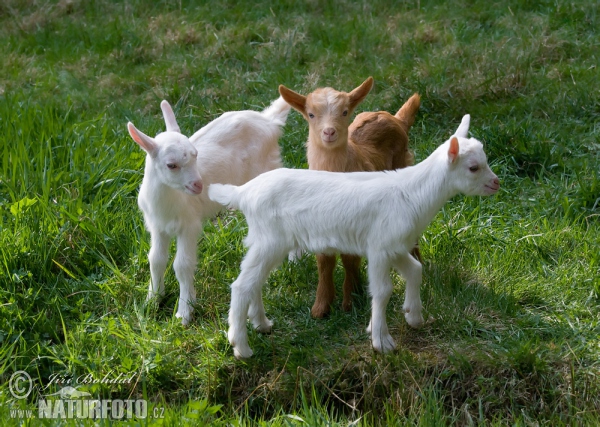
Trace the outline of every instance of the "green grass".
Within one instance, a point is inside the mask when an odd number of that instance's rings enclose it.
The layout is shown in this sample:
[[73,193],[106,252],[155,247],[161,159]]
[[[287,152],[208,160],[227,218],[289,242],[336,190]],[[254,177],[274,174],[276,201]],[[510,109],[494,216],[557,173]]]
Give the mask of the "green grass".
[[[12,397],[8,382],[14,371],[26,370],[41,389],[53,378],[135,374],[131,384],[74,384],[97,399],[145,399],[165,418],[127,422],[131,424],[194,425],[597,425],[600,421],[600,93],[598,87],[600,20],[597,1],[486,1],[254,2],[6,0],[0,4],[0,414],[7,425],[38,425],[39,420],[10,419],[10,409],[37,409],[34,394],[22,401]],[[424,280],[421,293],[429,323],[419,331],[408,328],[401,313],[404,283],[397,275],[387,315],[399,351],[389,355],[374,354],[366,331],[370,310],[367,294],[357,294],[352,312],[342,312],[338,300],[329,319],[315,320],[309,316],[318,278],[312,255],[273,271],[264,290],[266,310],[275,323],[272,335],[249,334],[255,356],[247,361],[235,361],[225,335],[230,285],[239,271],[246,225],[242,215],[229,211],[207,225],[198,255],[196,320],[186,329],[174,317],[178,286],[171,268],[166,275],[167,296],[161,304],[146,305],[149,238],[136,202],[145,156],[125,131],[128,119],[149,135],[162,130],[159,102],[171,101],[184,133],[191,134],[224,111],[262,108],[276,97],[279,83],[306,93],[321,85],[351,90],[372,74],[377,85],[358,110],[396,110],[413,92],[420,92],[423,104],[409,136],[418,161],[424,158],[455,129],[464,113],[472,114],[471,134],[483,141],[492,167],[502,181],[502,191],[490,198],[455,198],[445,206],[423,236]],[[300,115],[292,111],[280,142],[287,167],[307,168],[303,147],[308,127]],[[56,383],[40,394],[59,391]],[[45,425],[76,423],[46,420]]]

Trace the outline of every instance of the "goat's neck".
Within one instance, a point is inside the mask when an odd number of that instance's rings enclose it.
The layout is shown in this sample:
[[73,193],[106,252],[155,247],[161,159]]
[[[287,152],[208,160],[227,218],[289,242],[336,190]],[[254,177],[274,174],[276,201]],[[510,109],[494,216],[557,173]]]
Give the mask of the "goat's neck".
[[319,170],[335,172],[346,172],[349,155],[348,151],[349,149],[348,144],[345,144],[340,147],[329,149],[320,146],[320,142],[316,142],[309,139],[307,143],[307,158],[310,170]]
[[146,162],[144,176],[144,180],[142,184],[145,188],[145,197],[152,201],[152,206],[167,206],[174,207],[178,205],[177,203],[172,204],[168,201],[172,200],[177,201],[180,196],[180,192],[177,190],[165,184],[156,177],[155,167],[153,159],[148,155]]
[[423,232],[443,206],[448,201],[458,193],[449,176],[449,165],[445,158],[434,153],[425,160],[414,166],[399,170],[403,185],[407,189],[407,193],[413,195],[416,218],[417,227],[419,234]]

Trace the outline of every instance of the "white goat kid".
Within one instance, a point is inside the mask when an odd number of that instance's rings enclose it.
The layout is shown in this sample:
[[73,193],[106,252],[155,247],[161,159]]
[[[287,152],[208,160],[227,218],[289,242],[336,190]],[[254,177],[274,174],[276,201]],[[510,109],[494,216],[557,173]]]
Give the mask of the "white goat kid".
[[130,121],[128,128],[130,135],[147,153],[144,176],[139,193],[138,204],[143,213],[146,226],[151,234],[151,248],[149,254],[151,278],[147,299],[164,295],[164,275],[167,265],[170,242],[173,236],[177,237],[177,251],[173,266],[180,286],[180,294],[176,316],[186,325],[191,320],[196,294],[193,281],[196,264],[197,240],[203,229],[203,220],[214,216],[223,206],[209,200],[201,187],[213,183],[227,183],[241,185],[262,173],[282,166],[278,141],[291,107],[280,97],[262,112],[250,111],[227,112],[198,131],[189,139],[181,133],[170,105],[164,100],[161,105],[167,131],[152,138],[139,131]]
[[454,136],[439,147],[425,160],[418,165],[392,171],[343,173],[306,170],[281,169],[261,175],[241,187],[213,184],[208,189],[210,199],[239,209],[246,215],[249,231],[245,242],[249,249],[241,264],[241,273],[232,285],[228,338],[238,359],[253,355],[248,343],[246,324],[247,317],[259,331],[268,332],[273,323],[266,318],[262,301],[261,288],[271,270],[278,266],[290,250],[297,248],[316,253],[346,253],[368,257],[369,290],[372,297],[372,317],[368,328],[375,351],[386,352],[395,349],[395,343],[388,331],[385,312],[393,287],[390,275],[390,268],[396,269],[406,280],[406,294],[403,306],[407,323],[416,328],[424,324],[420,294],[422,275],[421,264],[409,254],[419,237],[446,201],[459,193],[467,195],[491,195],[499,190],[499,178],[490,170],[481,142],[467,138],[469,119],[467,114]]

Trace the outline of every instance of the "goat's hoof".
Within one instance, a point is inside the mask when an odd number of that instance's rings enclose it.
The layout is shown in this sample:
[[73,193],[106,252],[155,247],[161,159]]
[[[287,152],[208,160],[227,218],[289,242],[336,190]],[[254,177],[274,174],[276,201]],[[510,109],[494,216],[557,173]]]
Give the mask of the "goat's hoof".
[[246,359],[250,358],[253,354],[253,351],[247,346],[243,348],[240,346],[238,346],[233,348],[235,358],[239,360],[242,359]]
[[157,303],[160,302],[164,295],[165,294],[159,293],[149,292],[146,297],[146,303],[157,302]]
[[190,313],[185,313],[177,312],[176,314],[176,318],[180,318],[183,326],[187,326],[191,323],[192,319],[192,314]]
[[267,334],[271,333],[272,329],[273,323],[271,320],[267,319],[263,323],[255,326],[255,330],[261,333],[266,334]]
[[311,310],[311,316],[314,318],[323,318],[329,315],[330,313],[330,308],[329,304],[321,305],[323,304],[314,304]]
[[422,314],[418,313],[419,314],[414,314],[410,312],[406,312],[405,314],[405,318],[408,324],[413,328],[418,329],[422,327],[425,323]]
[[392,337],[388,333],[388,335],[379,337],[379,340],[373,340],[373,347],[375,351],[382,353],[390,353],[396,349],[396,345]]
[[351,311],[352,307],[352,302],[350,301],[344,301],[342,304],[342,310],[346,312],[347,312]]

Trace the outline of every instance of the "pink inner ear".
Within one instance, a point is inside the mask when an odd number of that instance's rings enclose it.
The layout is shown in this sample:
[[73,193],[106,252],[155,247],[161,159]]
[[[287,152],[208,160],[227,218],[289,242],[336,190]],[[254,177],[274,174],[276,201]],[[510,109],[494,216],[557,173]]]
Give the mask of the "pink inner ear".
[[141,132],[137,130],[133,124],[129,121],[128,126],[129,132],[133,140],[144,150],[149,153],[154,150],[154,146],[151,142],[144,140]]
[[141,145],[143,145],[143,142],[137,132],[137,130],[132,123],[128,123],[128,130],[130,134],[130,135],[134,141]]
[[448,155],[451,161],[454,162],[458,156],[459,151],[459,147],[458,140],[456,137],[452,137],[452,138],[450,142],[450,147],[448,153]]

